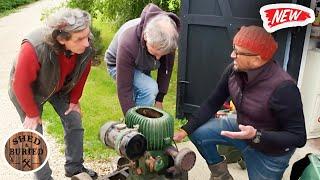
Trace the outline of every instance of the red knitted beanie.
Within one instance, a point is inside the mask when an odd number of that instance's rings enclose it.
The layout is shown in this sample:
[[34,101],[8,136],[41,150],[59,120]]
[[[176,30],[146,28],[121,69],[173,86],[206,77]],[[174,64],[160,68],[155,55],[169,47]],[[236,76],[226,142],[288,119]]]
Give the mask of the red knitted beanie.
[[278,45],[271,34],[265,31],[265,29],[261,27],[255,26],[251,26],[245,27],[247,26],[242,26],[240,30],[235,36],[233,40],[233,44],[239,46],[248,50],[252,52],[260,55],[262,59],[266,60],[270,60],[272,58],[278,47]]

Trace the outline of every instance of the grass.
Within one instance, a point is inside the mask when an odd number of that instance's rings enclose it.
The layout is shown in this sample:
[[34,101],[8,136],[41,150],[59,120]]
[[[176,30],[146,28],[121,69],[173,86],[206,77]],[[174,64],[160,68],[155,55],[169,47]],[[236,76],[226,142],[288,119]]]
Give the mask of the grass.
[[[83,125],[85,130],[84,139],[84,154],[86,159],[105,159],[116,154],[114,150],[110,148],[106,148],[100,141],[98,136],[100,127],[108,121],[117,121],[123,117],[117,95],[115,83],[107,74],[104,62],[103,63],[100,65],[92,68],[87,81],[85,87],[81,100],[81,105],[83,116]],[[59,118],[49,103],[47,103],[44,108],[43,118],[47,126],[47,132],[55,137],[59,143],[63,144],[63,128]],[[174,116],[175,116],[176,99],[177,69],[177,61],[175,61],[175,65],[168,93],[165,97],[164,102],[164,110]],[[96,27],[101,30],[101,34],[104,44],[104,49],[106,49],[112,39],[115,32],[110,27],[108,23],[105,23],[99,20],[95,20],[93,24]],[[175,121],[175,129],[180,128],[180,121]]]
[[8,10],[1,12],[0,13],[0,18],[3,17],[8,16],[10,14],[17,12],[17,10],[20,8],[16,8],[14,9]]

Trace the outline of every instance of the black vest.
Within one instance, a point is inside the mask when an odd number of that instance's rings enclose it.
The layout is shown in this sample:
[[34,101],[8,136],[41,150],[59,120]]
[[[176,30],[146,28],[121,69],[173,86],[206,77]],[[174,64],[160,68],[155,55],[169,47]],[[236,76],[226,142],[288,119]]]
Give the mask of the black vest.
[[[256,128],[261,130],[276,131],[280,128],[277,120],[273,115],[269,107],[269,100],[272,94],[280,84],[286,81],[293,81],[290,75],[283,70],[279,65],[274,62],[266,63],[263,68],[255,78],[246,84],[244,82],[239,73],[234,72],[230,75],[228,83],[229,89],[230,94],[235,105],[237,110],[237,120],[239,124],[246,125],[250,125]],[[250,139],[248,143],[254,147],[261,150],[263,152],[268,152],[277,154],[277,150],[271,148],[269,149],[265,149],[269,147],[259,147],[259,144],[253,144]]]

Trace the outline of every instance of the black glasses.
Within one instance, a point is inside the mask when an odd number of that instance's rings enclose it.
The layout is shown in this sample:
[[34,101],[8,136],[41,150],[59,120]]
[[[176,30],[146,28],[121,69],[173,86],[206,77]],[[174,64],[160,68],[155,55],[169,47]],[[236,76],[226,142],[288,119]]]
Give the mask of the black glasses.
[[239,55],[246,56],[260,56],[257,54],[248,53],[242,52],[238,52],[238,51],[235,47],[235,45],[233,45],[233,51],[235,54],[237,59]]

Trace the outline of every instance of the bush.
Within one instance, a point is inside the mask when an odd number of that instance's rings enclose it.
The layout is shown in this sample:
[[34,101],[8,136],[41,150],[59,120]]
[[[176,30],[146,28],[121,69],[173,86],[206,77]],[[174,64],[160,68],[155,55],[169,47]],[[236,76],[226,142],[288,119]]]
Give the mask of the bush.
[[89,12],[93,18],[96,18],[97,16],[97,12],[96,7],[99,2],[96,1],[98,0],[72,0],[68,1],[68,2],[67,6],[71,8],[78,8]]
[[104,48],[101,36],[100,30],[93,26],[92,25],[91,31],[94,37],[93,45],[95,50],[95,54],[92,65],[96,66],[100,64],[101,62],[99,57],[103,55],[104,53]]
[[4,13],[3,12],[17,8],[19,6],[30,3],[38,0],[1,0],[0,3],[0,13]]
[[114,23],[116,29],[121,26],[125,22],[134,18],[139,17],[142,10],[148,3],[152,3],[156,4],[164,10],[176,13],[179,13],[180,7],[180,0],[138,0],[134,1],[130,0],[71,0],[67,3],[69,7],[77,7],[84,10],[88,11],[94,17],[101,16],[99,17],[103,19],[107,19]]

